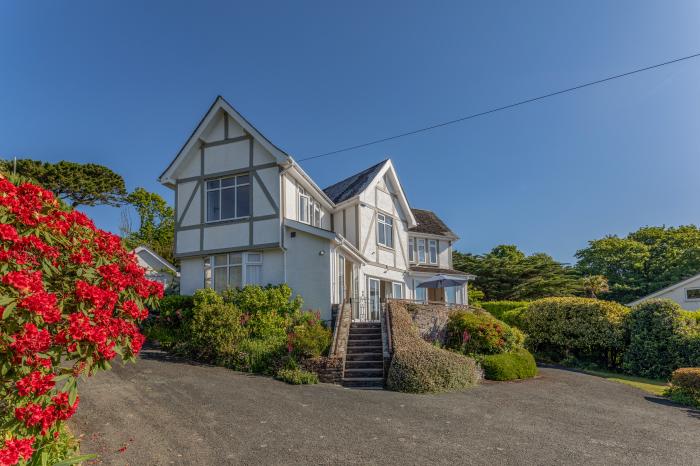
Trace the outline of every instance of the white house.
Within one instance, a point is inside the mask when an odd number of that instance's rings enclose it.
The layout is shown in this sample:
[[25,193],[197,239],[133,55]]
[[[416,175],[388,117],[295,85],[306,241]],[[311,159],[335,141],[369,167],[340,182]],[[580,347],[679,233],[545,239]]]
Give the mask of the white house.
[[431,211],[411,209],[391,160],[386,160],[324,189],[320,188],[294,159],[269,141],[225,100],[218,96],[174,159],[158,180],[175,191],[176,229],[175,255],[180,260],[181,293],[190,294],[203,287],[222,289],[250,284],[287,284],[304,298],[306,308],[319,310],[325,320],[330,318],[333,305],[366,300],[366,306],[353,306],[353,317],[357,320],[377,320],[381,302],[389,297],[464,304],[467,299],[466,287],[423,289],[416,286],[438,273],[470,278],[466,274],[452,269],[452,245],[459,238]]
[[650,299],[670,299],[676,302],[685,310],[696,311],[700,308],[700,273],[687,279],[672,285],[639,299],[629,304],[629,307]]
[[178,279],[179,274],[174,266],[169,262],[146,246],[138,246],[130,252],[135,254],[138,264],[146,270],[146,278],[156,281],[162,284],[167,291]]

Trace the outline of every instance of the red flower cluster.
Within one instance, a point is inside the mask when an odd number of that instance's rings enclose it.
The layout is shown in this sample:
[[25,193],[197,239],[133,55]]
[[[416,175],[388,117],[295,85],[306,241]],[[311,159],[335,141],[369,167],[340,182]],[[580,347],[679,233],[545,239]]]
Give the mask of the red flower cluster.
[[34,451],[33,447],[34,441],[34,437],[30,437],[22,439],[15,438],[11,438],[5,441],[4,448],[0,449],[0,466],[11,466],[17,464],[21,458],[26,461],[30,459]]
[[51,389],[55,386],[54,377],[53,373],[45,375],[38,371],[33,371],[27,376],[21,379],[16,383],[17,387],[17,391],[20,396],[26,396],[31,394],[42,395]]
[[[13,438],[0,438],[0,466],[15,465],[21,460],[30,461],[34,452],[50,444],[58,434],[58,426],[73,415],[78,405],[76,377],[108,366],[104,363],[122,354],[125,360],[132,360],[140,350],[145,340],[137,324],[148,316],[148,310],[164,292],[161,284],[147,280],[135,257],[124,249],[118,236],[97,229],[91,220],[82,213],[63,207],[48,190],[30,184],[14,185],[0,175],[0,236],[0,294],[3,304],[0,308],[0,367],[9,368],[0,380],[0,398],[14,409]],[[68,374],[65,392],[57,392],[56,381],[58,374]],[[65,371],[66,360],[73,360],[73,370]]]
[[74,414],[78,406],[79,398],[76,399],[72,406],[69,402],[68,393],[61,391],[58,395],[51,397],[51,403],[45,407],[37,403],[30,403],[25,406],[15,408],[15,418],[24,423],[25,426],[30,428],[37,426],[41,428],[40,435],[45,435],[51,426],[57,421],[62,420],[66,420]]

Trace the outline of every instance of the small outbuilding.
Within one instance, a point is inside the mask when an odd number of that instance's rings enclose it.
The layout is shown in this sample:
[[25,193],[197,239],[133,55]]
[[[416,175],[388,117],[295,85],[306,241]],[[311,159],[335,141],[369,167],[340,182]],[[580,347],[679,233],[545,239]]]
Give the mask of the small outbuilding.
[[670,286],[669,286],[630,303],[629,306],[635,305],[650,299],[669,299],[679,304],[683,309],[691,311],[698,311],[700,308],[700,273]]
[[174,265],[156,253],[146,246],[139,246],[132,250],[136,257],[138,264],[146,270],[146,276],[148,279],[162,283],[166,291],[171,289],[179,284],[179,273]]

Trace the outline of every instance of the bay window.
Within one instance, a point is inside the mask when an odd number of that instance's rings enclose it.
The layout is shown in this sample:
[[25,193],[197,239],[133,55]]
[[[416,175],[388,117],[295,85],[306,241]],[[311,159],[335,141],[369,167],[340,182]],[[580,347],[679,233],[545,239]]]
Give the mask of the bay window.
[[240,175],[208,180],[206,182],[206,221],[211,222],[246,217],[250,215],[250,183],[248,174]]
[[430,239],[428,243],[429,245],[429,260],[430,264],[436,264],[438,263],[438,259],[437,254],[438,256],[437,247],[437,240]]

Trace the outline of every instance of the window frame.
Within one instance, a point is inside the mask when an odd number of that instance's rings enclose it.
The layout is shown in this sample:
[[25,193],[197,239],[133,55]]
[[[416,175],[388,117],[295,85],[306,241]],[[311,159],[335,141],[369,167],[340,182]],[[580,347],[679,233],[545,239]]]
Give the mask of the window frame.
[[[427,258],[429,262],[427,263],[434,265],[438,265],[438,259],[439,254],[438,247],[438,240],[434,239],[428,239]],[[435,255],[435,259],[433,262],[433,248]]]
[[[241,252],[234,252],[210,255],[205,258],[204,270],[205,280],[205,287],[216,290],[216,269],[226,268],[226,285],[223,290],[231,288],[229,284],[230,280],[231,269],[235,267],[240,267],[241,271],[241,288],[250,285],[262,285],[262,283],[250,283],[248,279],[248,273],[247,268],[250,266],[259,266],[261,273],[264,260],[262,251],[245,251]],[[221,265],[216,265],[216,257],[221,255],[226,255],[226,263]],[[231,261],[231,255],[241,254],[241,259],[240,263],[235,263]],[[259,260],[251,260],[249,256],[254,255],[259,256]]]
[[[400,282],[392,282],[391,288],[392,294],[392,298],[395,299],[404,299],[404,284]],[[400,289],[400,296],[397,297],[395,291],[395,287],[397,287],[397,285]]]
[[[204,179],[205,213],[205,223],[213,223],[225,221],[242,219],[251,217],[250,206],[250,199],[252,195],[252,185],[249,172],[240,174]],[[224,189],[232,189],[234,193],[233,202],[234,217],[223,217],[223,202],[222,197]],[[249,211],[246,215],[238,215],[238,202],[239,188],[246,187],[248,188],[249,203],[247,207]],[[209,219],[209,193],[218,191],[218,201],[219,205],[218,210],[219,215],[217,219]],[[231,186],[222,187],[222,182],[229,179],[233,179],[235,183]],[[209,188],[209,182],[218,181],[218,187],[214,188]],[[243,183],[239,183],[239,178],[246,177],[248,182]]]
[[688,297],[688,292],[691,291],[700,290],[700,287],[687,287],[689,288],[684,288],[685,297],[685,301],[700,301],[700,296],[696,298],[692,298]]
[[[425,264],[426,262],[427,255],[426,246],[426,239],[424,238],[417,238],[416,242],[417,256],[416,254],[417,262],[417,263],[421,264]],[[422,249],[423,257],[421,260],[421,243],[423,247]]]
[[415,246],[415,238],[413,237],[409,237],[408,242],[408,259],[409,263],[415,263],[416,261]]
[[[377,227],[376,232],[376,236],[377,244],[386,248],[393,249],[394,239],[394,218],[390,215],[381,212],[377,212],[376,217]],[[384,242],[380,241],[380,227],[383,232],[384,236]],[[386,242],[387,238],[389,239],[389,243]],[[383,216],[383,220],[379,219]],[[387,233],[387,227],[389,230]]]
[[[298,186],[297,193],[298,193],[297,208],[297,220],[302,223],[311,224],[310,215],[311,211],[310,207],[312,203],[312,199],[310,195],[300,186]],[[306,200],[306,204],[302,209],[302,199]],[[302,213],[304,214],[302,219]]]

